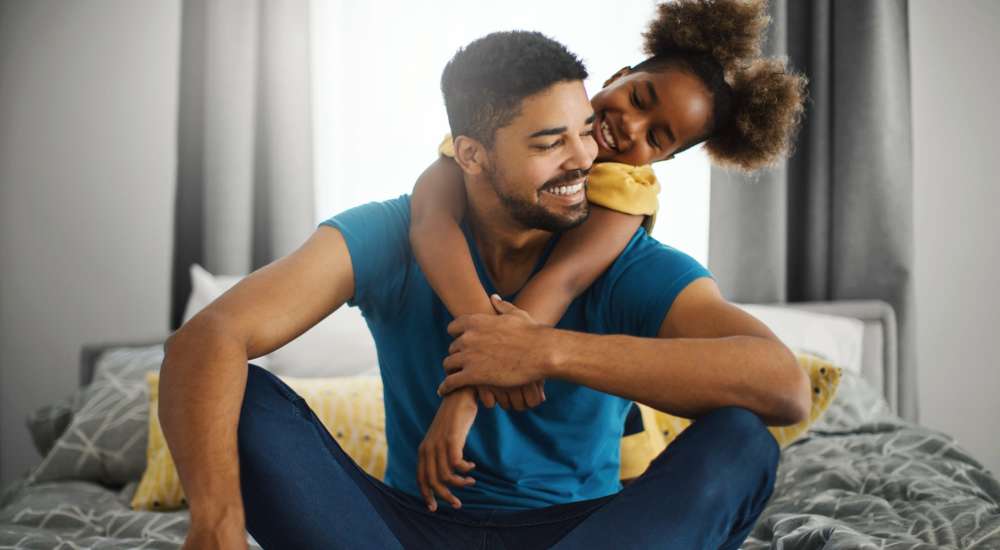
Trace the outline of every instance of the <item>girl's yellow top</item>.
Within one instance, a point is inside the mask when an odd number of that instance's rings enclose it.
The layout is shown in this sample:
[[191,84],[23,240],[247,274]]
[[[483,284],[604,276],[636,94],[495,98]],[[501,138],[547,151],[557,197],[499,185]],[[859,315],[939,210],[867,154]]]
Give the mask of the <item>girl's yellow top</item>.
[[[658,196],[660,185],[650,165],[636,166],[615,162],[601,162],[593,164],[589,174],[586,189],[588,202],[629,215],[645,215],[643,225],[647,233],[651,233],[658,209]],[[447,134],[439,146],[439,154],[454,158],[453,142],[450,134]]]

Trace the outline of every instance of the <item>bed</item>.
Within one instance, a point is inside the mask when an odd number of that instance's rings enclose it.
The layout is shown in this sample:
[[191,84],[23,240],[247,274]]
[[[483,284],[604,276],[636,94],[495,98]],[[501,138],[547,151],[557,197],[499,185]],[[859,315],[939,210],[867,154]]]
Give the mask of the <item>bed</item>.
[[[805,435],[783,450],[774,493],[742,549],[926,549],[937,548],[1000,549],[1000,482],[949,435],[902,420],[895,412],[914,394],[901,386],[897,360],[895,316],[885,302],[866,300],[787,304],[778,307],[786,311],[802,311],[851,319],[862,334],[854,350],[858,368],[846,370],[832,405]],[[118,473],[122,484],[107,484],[84,479],[33,482],[25,476],[7,485],[0,494],[0,548],[180,548],[190,521],[187,511],[134,511],[128,505],[138,482],[133,470]],[[116,348],[139,347],[157,342],[87,344],[81,352],[80,383],[84,389],[93,381],[97,361]]]

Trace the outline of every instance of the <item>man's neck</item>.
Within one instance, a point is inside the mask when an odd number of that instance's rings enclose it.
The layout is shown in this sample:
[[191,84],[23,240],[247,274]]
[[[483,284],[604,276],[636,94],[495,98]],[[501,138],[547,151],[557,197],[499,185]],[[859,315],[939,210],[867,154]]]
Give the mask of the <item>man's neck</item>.
[[519,290],[531,276],[534,267],[552,237],[552,232],[535,229],[527,229],[507,214],[507,210],[491,190],[487,193],[476,193],[471,185],[466,187],[468,199],[466,218],[481,259],[487,272],[500,294],[509,295]]

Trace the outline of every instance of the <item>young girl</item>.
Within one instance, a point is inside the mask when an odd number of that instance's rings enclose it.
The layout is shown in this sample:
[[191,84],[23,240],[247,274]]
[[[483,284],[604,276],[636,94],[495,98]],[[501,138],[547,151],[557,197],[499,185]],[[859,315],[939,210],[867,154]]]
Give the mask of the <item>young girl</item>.
[[[644,50],[650,57],[634,67],[625,67],[610,77],[591,101],[596,114],[593,129],[599,155],[589,174],[586,192],[592,211],[585,223],[564,233],[543,268],[521,289],[514,303],[541,323],[555,326],[573,300],[584,291],[615,261],[641,224],[649,233],[655,221],[659,185],[649,163],[670,159],[683,150],[703,142],[711,160],[717,164],[746,171],[774,164],[786,154],[803,112],[806,78],[787,71],[783,59],[759,58],[761,41],[769,21],[764,0],[678,0],[660,5],[644,36]],[[464,218],[466,201],[462,172],[452,158],[450,136],[441,145],[442,156],[419,177],[412,194],[410,238],[414,254],[433,289],[453,315],[496,312],[478,278],[459,222]],[[498,402],[505,408],[525,409],[545,399],[541,383],[521,388],[476,387],[478,396],[487,408]]]

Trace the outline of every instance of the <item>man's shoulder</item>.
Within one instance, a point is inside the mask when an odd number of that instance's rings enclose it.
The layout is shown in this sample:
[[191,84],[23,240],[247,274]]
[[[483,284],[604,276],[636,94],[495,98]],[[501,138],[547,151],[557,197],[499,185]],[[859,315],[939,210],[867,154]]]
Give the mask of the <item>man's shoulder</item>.
[[322,221],[319,225],[326,225],[343,230],[343,226],[351,224],[357,224],[385,222],[393,222],[397,225],[401,224],[408,227],[410,218],[410,195],[406,193],[394,198],[380,201],[372,201],[346,209]]
[[398,304],[404,288],[402,282],[413,260],[409,239],[410,207],[410,196],[406,194],[388,200],[370,202],[344,210],[318,224],[337,228],[344,238],[352,264],[355,284],[355,296],[347,303],[360,306],[368,317],[391,304]]
[[681,250],[661,242],[647,235],[644,229],[639,228],[627,246],[612,265],[592,288],[590,305],[595,319],[603,319],[603,328],[609,331],[648,337],[654,337],[678,294],[693,280],[704,276],[713,277],[710,271],[697,260]]
[[685,272],[694,269],[708,270],[698,260],[681,250],[662,242],[647,234],[643,227],[639,227],[626,247],[608,270],[608,275],[619,276],[631,273],[637,270],[661,277],[668,277],[672,274]]

